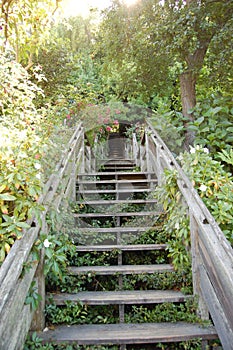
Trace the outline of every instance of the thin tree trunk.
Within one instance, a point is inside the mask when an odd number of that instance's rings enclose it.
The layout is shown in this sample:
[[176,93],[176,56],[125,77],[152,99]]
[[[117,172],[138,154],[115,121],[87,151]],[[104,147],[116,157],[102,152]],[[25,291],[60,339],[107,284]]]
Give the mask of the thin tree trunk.
[[185,116],[187,120],[188,121],[184,123],[186,130],[185,144],[185,148],[188,149],[190,144],[191,146],[194,142],[195,136],[194,132],[190,131],[187,129],[188,123],[189,121],[193,121],[193,115],[191,111],[195,107],[196,103],[196,78],[193,72],[191,71],[186,71],[180,75],[180,87],[181,93],[182,111],[184,118]]

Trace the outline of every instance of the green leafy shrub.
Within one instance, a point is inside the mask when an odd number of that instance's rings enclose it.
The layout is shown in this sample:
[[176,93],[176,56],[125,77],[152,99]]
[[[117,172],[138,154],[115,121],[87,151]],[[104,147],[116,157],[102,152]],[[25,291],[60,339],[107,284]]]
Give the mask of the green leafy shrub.
[[210,98],[197,104],[193,112],[194,114],[194,121],[189,123],[188,129],[195,132],[195,145],[200,145],[204,147],[208,147],[213,156],[218,152],[223,150],[232,147],[233,137],[233,115],[232,100],[232,96],[226,97],[212,95]]
[[153,113],[151,117],[151,122],[153,126],[158,132],[169,148],[170,150],[176,154],[179,154],[182,149],[182,147],[184,140],[184,134],[185,130],[184,125],[184,118],[182,113],[176,111],[171,109],[168,101],[166,100],[159,99],[158,104],[156,109]]
[[37,86],[30,81],[27,71],[19,64],[14,61],[10,54],[6,54],[0,53],[0,132],[1,136],[0,145],[0,218],[0,263],[3,261],[10,248],[16,239],[21,237],[23,229],[29,228],[25,221],[33,215],[38,215],[43,208],[37,203],[42,187],[42,172],[40,160],[42,156],[44,141],[42,141],[43,121],[44,117],[43,113],[40,114],[35,107],[34,100],[38,94],[43,93]]
[[232,245],[233,242],[233,234],[232,230],[233,214],[233,182],[232,175],[224,170],[224,166],[219,162],[213,159],[208,149],[198,145],[191,148],[190,152],[186,152],[179,157],[184,170],[193,182],[194,185],[206,205]]

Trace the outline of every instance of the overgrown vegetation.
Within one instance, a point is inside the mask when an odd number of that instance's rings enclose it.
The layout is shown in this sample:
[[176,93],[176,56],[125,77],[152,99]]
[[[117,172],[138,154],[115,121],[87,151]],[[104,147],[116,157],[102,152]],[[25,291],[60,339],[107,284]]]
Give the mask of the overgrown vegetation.
[[[44,208],[38,203],[44,184],[52,172],[77,122],[82,121],[86,129],[91,145],[108,137],[108,128],[119,126],[119,121],[127,126],[125,134],[136,131],[139,140],[143,132],[142,121],[148,118],[174,153],[229,241],[233,245],[232,219],[233,205],[233,155],[232,56],[232,1],[166,1],[163,6],[160,0],[144,0],[129,8],[120,1],[113,0],[111,6],[104,12],[98,26],[95,17],[95,10],[85,19],[79,16],[56,22],[51,20],[61,1],[0,0],[0,212],[0,264],[2,264],[15,241],[21,238],[29,227],[28,222],[33,216],[39,217]],[[187,293],[191,292],[191,273],[189,223],[176,182],[176,172],[165,171],[166,185],[157,190],[155,194],[164,210],[164,215],[157,218],[156,227],[137,238],[133,243],[168,243],[168,250],[161,256],[147,254],[144,258],[147,262],[166,262],[171,258],[177,273],[124,277],[122,285],[129,290],[150,288],[157,289],[173,289],[178,287]],[[117,280],[91,275],[78,278],[66,275],[66,266],[72,263],[78,266],[90,264],[113,264],[118,252],[99,254],[75,254],[75,248],[70,238],[85,244],[81,231],[73,226],[69,234],[61,232],[53,225],[49,236],[40,236],[34,247],[35,259],[38,259],[38,249],[45,249],[45,273],[48,277],[50,290],[73,292],[89,289],[93,290],[118,289]],[[84,347],[42,345],[39,339],[34,336],[25,349],[84,349]],[[151,319],[156,315],[145,308],[135,308],[133,316],[129,311],[129,320]],[[34,310],[40,299],[34,281],[25,300]],[[66,318],[77,312],[78,318],[87,317],[85,306],[67,305]],[[136,253],[124,256],[125,263],[140,262],[140,256]],[[177,349],[199,349],[201,343],[179,344]],[[156,311],[160,314],[183,313],[170,306]],[[47,311],[51,321],[62,316],[53,306]],[[100,317],[106,310],[94,312],[88,319],[106,322]],[[90,209],[79,206],[78,212],[90,213]],[[106,228],[115,226],[113,220],[104,223]],[[97,220],[92,227],[102,227],[102,220]],[[114,235],[106,234],[105,239],[114,242]],[[134,225],[138,227],[142,219],[134,218]],[[102,199],[112,199],[116,197],[103,194]],[[167,345],[160,344],[157,348],[168,349]],[[95,347],[103,350],[117,347]],[[127,235],[122,240],[131,244]],[[170,345],[169,349],[176,349],[176,345]],[[140,209],[131,207],[132,212]]]

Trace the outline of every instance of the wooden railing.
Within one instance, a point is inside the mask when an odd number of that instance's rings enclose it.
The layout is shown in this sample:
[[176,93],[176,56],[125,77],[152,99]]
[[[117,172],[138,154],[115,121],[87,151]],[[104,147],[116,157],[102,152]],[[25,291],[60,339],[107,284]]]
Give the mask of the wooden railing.
[[187,177],[163,141],[159,136],[150,123],[147,123],[145,135],[145,139],[139,150],[138,158],[142,159],[142,152],[147,158],[143,164],[147,164],[147,170],[156,173],[160,184],[163,180],[163,173],[164,169],[176,169],[178,175],[177,182],[190,216],[191,249],[192,255],[192,266],[194,293],[199,299],[199,311],[202,319],[209,318],[209,312],[214,323],[223,347],[226,350],[232,349],[233,339],[233,250],[223,233]]
[[[66,205],[67,199],[71,200],[75,198],[76,179],[79,168],[84,167],[84,135],[82,126],[80,124],[76,129],[57,167],[45,186],[43,195],[41,196],[40,201],[45,208],[41,215],[41,226],[34,217],[29,223],[31,228],[24,233],[21,239],[15,242],[3,264],[0,269],[0,350],[19,350],[23,348],[26,336],[30,328],[36,330],[42,330],[44,326],[44,315],[45,293],[43,267],[43,252],[41,252],[41,260],[38,261],[33,258],[32,249],[41,232],[45,233],[49,230],[46,220],[46,216],[51,207],[56,210],[60,207]],[[32,281],[36,282],[38,293],[43,297],[39,307],[34,313],[29,304],[28,306],[24,303],[30,288]]]
[[[45,187],[44,192],[40,199],[45,208],[41,216],[42,226],[34,219],[30,221],[31,228],[24,234],[21,240],[16,241],[0,269],[0,350],[21,350],[29,329],[40,330],[44,328],[44,313],[45,293],[43,267],[43,253],[40,261],[34,261],[31,249],[41,232],[46,233],[49,229],[46,220],[46,216],[51,206],[56,210],[60,207],[66,205],[67,199],[74,200],[77,172],[93,171],[95,167],[95,159],[89,144],[85,146],[83,129],[80,124],[74,133],[64,154],[54,173],[50,178]],[[144,136],[140,145],[132,144],[133,154],[137,165],[142,167],[142,171],[148,171],[153,172],[157,175],[159,184],[163,182],[163,172],[165,168],[176,169],[178,175],[177,182],[190,216],[190,224],[192,256],[192,262],[194,293],[199,296],[199,310],[202,318],[207,318],[210,313],[223,346],[225,350],[232,349],[233,339],[233,251],[221,230],[193,187],[190,181],[180,167],[167,147],[149,122]],[[25,306],[25,300],[31,285],[31,281],[36,281],[38,292],[43,298],[39,308],[34,313],[29,304]],[[30,266],[29,270],[24,269],[25,265]]]

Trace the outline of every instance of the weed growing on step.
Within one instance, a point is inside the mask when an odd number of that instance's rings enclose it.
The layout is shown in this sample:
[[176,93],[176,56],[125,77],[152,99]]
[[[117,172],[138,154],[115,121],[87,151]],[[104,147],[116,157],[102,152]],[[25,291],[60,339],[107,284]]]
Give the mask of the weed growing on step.
[[187,272],[175,272],[157,273],[146,275],[148,274],[143,274],[127,276],[123,276],[123,288],[129,290],[180,290],[186,294],[192,294],[192,281],[191,270]]
[[[107,305],[95,306],[85,305],[80,302],[76,303],[68,301],[62,306],[58,306],[52,303],[46,306],[46,314],[49,324],[106,324],[117,323],[119,322],[118,307],[117,305]],[[188,300],[183,303],[166,303],[155,305],[137,306],[135,305],[126,307],[125,320],[126,323],[142,323],[146,322],[150,323],[157,322],[173,322],[184,321],[193,323],[194,322],[200,322],[200,320],[196,314],[196,310],[197,306],[195,300]]]
[[114,250],[110,252],[96,252],[98,251],[90,252],[86,253],[78,252],[72,257],[70,259],[70,264],[73,266],[99,266],[101,265],[106,266],[113,265],[117,264],[118,252],[117,250]]
[[146,323],[161,322],[176,322],[183,321],[193,323],[201,321],[196,315],[197,305],[194,300],[188,300],[183,303],[165,303],[156,305],[142,306],[144,305],[138,306],[135,305],[126,307],[125,320],[126,323],[143,323],[148,322]]
[[47,321],[51,324],[86,324],[109,324],[118,322],[118,307],[116,306],[103,305],[99,306],[91,306],[85,305],[80,302],[76,303],[68,301],[67,300],[64,306],[57,306],[51,303],[47,305],[45,310]]
[[150,251],[144,251],[143,254],[139,251],[134,252],[132,251],[123,253],[123,264],[127,265],[131,265],[135,264],[136,261],[138,265],[164,264],[168,264],[169,262],[166,251],[159,251],[154,250]]

